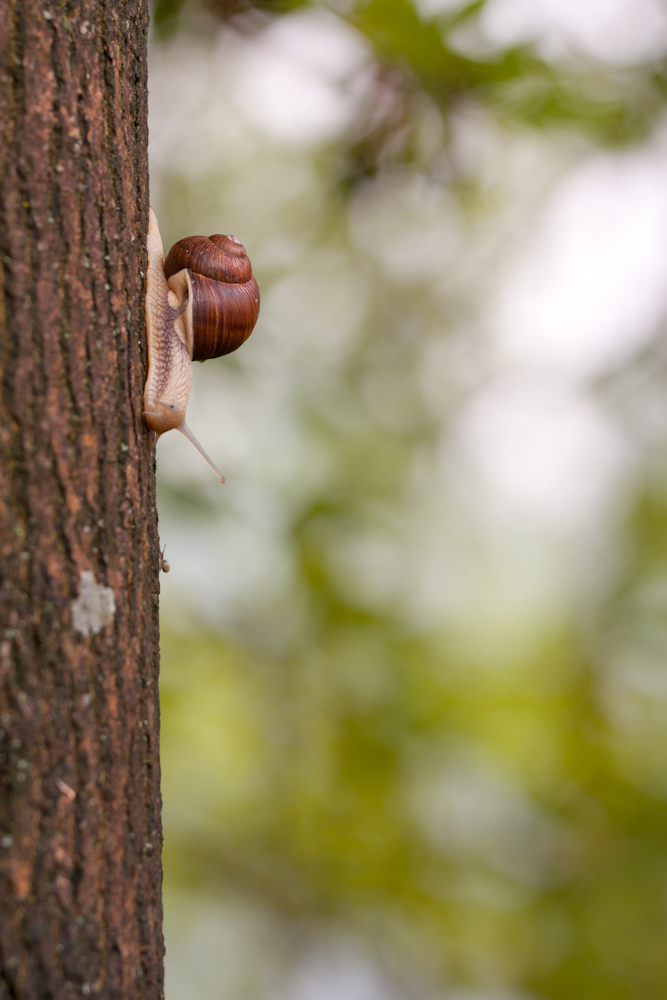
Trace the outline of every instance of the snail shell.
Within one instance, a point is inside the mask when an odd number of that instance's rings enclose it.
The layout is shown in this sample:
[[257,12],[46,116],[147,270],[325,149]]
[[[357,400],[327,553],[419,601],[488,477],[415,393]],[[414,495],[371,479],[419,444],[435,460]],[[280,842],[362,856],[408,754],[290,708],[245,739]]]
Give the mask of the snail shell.
[[202,361],[227,354],[237,349],[250,335],[258,317],[260,302],[258,285],[252,274],[252,268],[244,247],[234,236],[215,234],[210,237],[194,236],[183,238],[170,249],[163,267],[171,290],[178,299],[180,306],[185,306],[183,314],[188,349],[192,360]]

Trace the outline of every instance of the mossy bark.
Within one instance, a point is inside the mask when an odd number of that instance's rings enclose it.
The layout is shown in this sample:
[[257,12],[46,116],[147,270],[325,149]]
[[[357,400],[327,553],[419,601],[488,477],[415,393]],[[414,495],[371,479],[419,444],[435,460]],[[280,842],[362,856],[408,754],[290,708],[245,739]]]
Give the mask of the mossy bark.
[[0,811],[0,1000],[98,996],[107,1000],[162,997],[161,864],[158,674],[158,546],[152,443],[141,413],[146,364],[144,307],[148,203],[146,42],[148,21],[147,0],[0,0]]

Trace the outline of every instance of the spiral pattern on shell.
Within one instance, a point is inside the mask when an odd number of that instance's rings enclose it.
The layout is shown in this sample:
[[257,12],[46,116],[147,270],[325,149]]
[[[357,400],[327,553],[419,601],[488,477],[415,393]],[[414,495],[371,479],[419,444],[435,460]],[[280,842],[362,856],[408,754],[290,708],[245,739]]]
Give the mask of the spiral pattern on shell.
[[186,323],[191,323],[192,359],[200,361],[224,355],[236,350],[249,336],[257,320],[260,304],[259,288],[252,274],[252,267],[242,244],[232,236],[217,234],[210,237],[196,236],[184,238],[172,247],[165,261],[165,273],[167,278],[187,268],[192,302],[187,304]]

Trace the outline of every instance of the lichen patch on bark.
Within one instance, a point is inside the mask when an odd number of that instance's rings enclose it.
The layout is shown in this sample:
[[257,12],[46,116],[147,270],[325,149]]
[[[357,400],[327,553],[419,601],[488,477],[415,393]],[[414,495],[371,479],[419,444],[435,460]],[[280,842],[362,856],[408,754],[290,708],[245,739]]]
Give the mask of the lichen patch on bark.
[[87,636],[97,634],[107,625],[113,621],[115,610],[115,602],[113,589],[96,583],[93,572],[85,571],[80,574],[80,583],[79,596],[71,603],[72,621],[74,629],[83,636]]

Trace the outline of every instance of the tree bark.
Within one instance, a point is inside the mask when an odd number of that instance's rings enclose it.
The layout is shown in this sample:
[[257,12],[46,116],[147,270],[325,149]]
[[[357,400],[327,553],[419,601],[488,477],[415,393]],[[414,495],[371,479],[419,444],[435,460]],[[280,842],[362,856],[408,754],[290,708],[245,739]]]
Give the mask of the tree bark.
[[0,627],[0,999],[15,1000],[100,996],[106,1000],[162,997],[158,667],[158,550],[153,447],[142,416],[142,390],[146,374],[144,305],[148,198],[146,49],[148,0],[0,0]]

